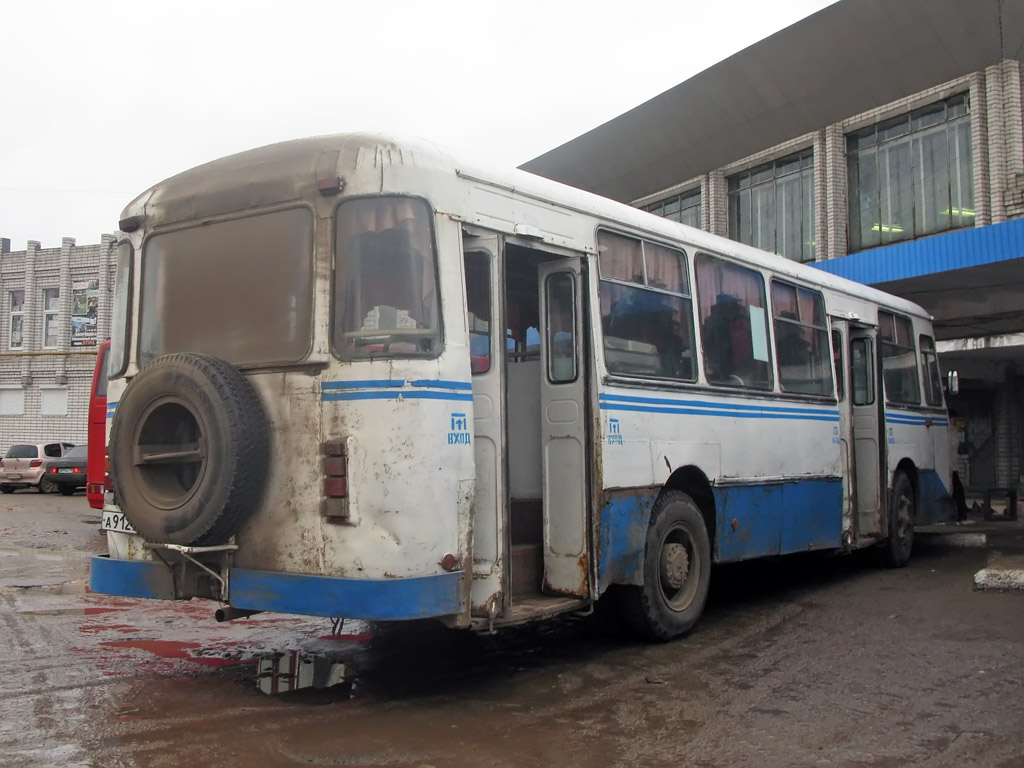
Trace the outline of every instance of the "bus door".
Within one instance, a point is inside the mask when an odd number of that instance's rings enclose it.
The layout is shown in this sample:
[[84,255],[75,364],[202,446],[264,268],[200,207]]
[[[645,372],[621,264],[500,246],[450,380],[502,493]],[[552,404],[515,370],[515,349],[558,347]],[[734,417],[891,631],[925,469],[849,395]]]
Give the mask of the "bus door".
[[856,536],[858,541],[883,535],[883,518],[885,479],[885,446],[882,433],[884,422],[882,414],[883,393],[881,388],[877,349],[877,328],[851,324],[849,331],[849,366],[847,407],[853,446],[852,464],[854,473],[853,485],[856,499]]
[[591,562],[588,556],[586,430],[587,419],[583,288],[580,258],[573,257],[546,262],[538,267],[540,301],[541,385],[541,454],[542,458],[544,591],[584,598],[589,596]]
[[505,327],[500,318],[501,308],[502,245],[500,235],[466,227],[463,231],[463,243],[472,382],[476,477],[473,509],[471,602],[473,615],[494,617],[504,612],[508,597],[506,566],[507,498],[504,378],[505,362],[502,334],[495,331]]

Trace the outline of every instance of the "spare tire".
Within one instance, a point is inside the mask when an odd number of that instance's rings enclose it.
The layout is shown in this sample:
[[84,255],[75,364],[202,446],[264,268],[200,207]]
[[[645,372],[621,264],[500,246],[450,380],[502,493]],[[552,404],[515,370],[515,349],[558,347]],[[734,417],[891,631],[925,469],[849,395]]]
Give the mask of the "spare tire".
[[132,380],[117,405],[111,429],[110,454],[111,476],[121,510],[137,532],[150,542],[186,545],[212,545],[225,543],[260,502],[269,462],[267,421],[258,396],[248,379],[226,361],[196,353],[177,353],[161,357],[144,367]]

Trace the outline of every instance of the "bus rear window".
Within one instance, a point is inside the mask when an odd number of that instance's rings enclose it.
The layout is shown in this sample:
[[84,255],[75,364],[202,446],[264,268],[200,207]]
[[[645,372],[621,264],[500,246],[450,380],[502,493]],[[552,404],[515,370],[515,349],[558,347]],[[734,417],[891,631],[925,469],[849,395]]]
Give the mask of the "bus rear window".
[[403,197],[386,197],[348,201],[339,207],[336,222],[336,263],[334,279],[334,315],[332,345],[336,353],[344,359],[408,356],[435,356],[440,348],[435,262],[430,211],[424,201]]
[[139,341],[141,365],[171,352],[196,352],[216,356],[239,366],[295,362],[305,358],[311,346],[312,323],[311,319],[313,270],[312,215],[307,209],[290,209],[227,221],[218,222],[153,236],[143,246]]

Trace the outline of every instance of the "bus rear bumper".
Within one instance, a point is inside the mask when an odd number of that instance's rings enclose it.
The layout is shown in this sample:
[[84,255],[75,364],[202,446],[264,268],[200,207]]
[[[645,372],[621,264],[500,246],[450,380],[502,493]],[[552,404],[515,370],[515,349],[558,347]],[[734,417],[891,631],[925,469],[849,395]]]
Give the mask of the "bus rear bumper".
[[[229,605],[240,610],[267,611],[316,616],[388,621],[441,617],[461,613],[464,571],[456,571],[420,577],[381,579],[356,579],[231,568],[229,572]],[[164,599],[187,599],[192,595],[176,594],[172,572],[160,562],[113,559],[107,556],[94,556],[91,561],[89,588],[93,592],[129,597]]]

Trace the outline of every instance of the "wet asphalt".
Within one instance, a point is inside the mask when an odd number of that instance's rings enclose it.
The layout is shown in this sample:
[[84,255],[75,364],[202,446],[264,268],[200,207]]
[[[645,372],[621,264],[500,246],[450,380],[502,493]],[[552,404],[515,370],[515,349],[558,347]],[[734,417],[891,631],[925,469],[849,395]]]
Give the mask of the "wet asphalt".
[[[1000,533],[982,547],[937,545],[924,538],[908,568],[880,569],[869,552],[847,557],[800,556],[716,568],[706,614],[691,636],[668,644],[640,643],[623,634],[608,611],[519,627],[487,637],[427,625],[380,630],[352,621],[337,629],[329,621],[267,614],[220,625],[213,619],[214,604],[196,601],[178,604],[108,597],[86,592],[88,557],[105,549],[96,514],[80,494],[69,498],[21,492],[0,499],[0,765],[7,766],[518,766],[901,766],[1010,768],[1024,765],[1024,593],[974,590],[972,577],[990,561]],[[338,686],[268,696],[256,688],[260,662],[294,652],[297,659],[326,658],[342,674]]]

